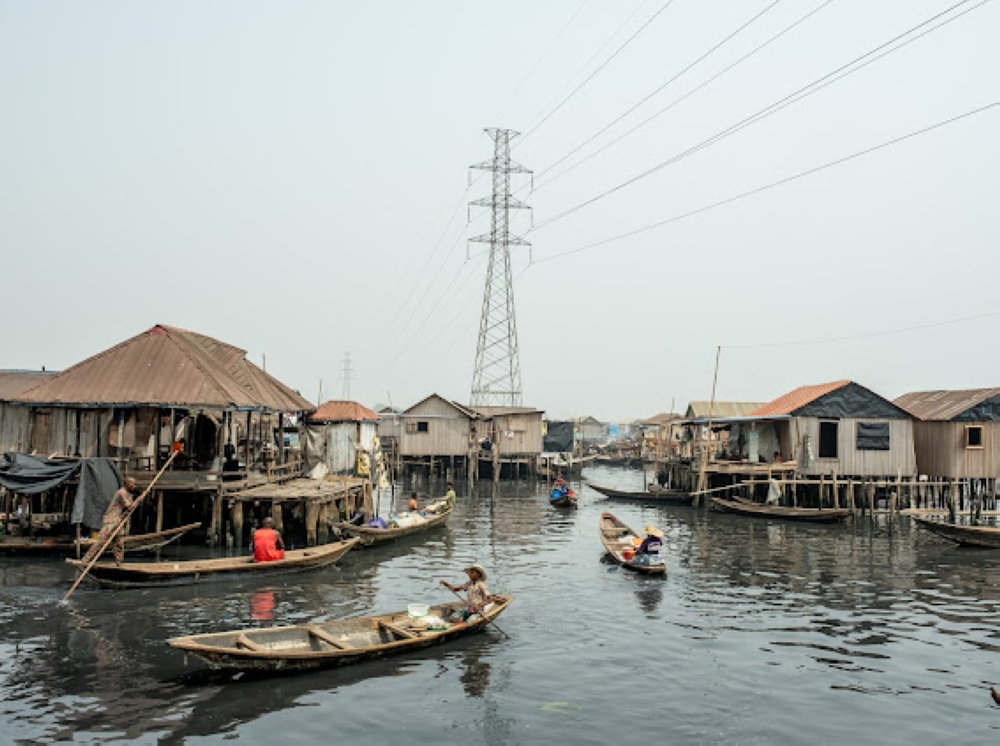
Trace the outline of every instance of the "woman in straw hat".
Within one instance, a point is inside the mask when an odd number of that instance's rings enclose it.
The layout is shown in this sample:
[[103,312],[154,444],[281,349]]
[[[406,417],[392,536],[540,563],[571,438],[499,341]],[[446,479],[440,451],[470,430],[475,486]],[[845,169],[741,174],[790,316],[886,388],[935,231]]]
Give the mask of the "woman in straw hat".
[[475,564],[464,569],[470,579],[461,586],[455,586],[442,579],[439,583],[453,592],[467,591],[467,608],[456,611],[452,619],[456,621],[466,621],[475,614],[480,613],[492,603],[492,597],[485,583],[488,574],[480,564]]
[[644,527],[645,538],[636,551],[633,562],[637,564],[646,565],[660,564],[662,561],[659,555],[660,550],[662,546],[663,533],[659,528],[651,524]]

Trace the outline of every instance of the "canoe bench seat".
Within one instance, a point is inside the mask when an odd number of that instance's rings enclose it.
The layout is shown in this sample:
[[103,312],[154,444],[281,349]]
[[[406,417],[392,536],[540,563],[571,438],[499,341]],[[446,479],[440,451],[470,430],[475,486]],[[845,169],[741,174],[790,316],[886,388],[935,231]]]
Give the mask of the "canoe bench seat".
[[338,649],[345,650],[354,647],[346,642],[338,639],[321,628],[314,626],[305,627],[309,634],[327,644]]
[[256,652],[268,652],[268,648],[252,641],[246,635],[241,633],[236,638],[236,644],[238,648],[242,648]]
[[394,624],[382,620],[379,621],[379,626],[391,634],[406,639],[416,639],[418,634],[402,628]]

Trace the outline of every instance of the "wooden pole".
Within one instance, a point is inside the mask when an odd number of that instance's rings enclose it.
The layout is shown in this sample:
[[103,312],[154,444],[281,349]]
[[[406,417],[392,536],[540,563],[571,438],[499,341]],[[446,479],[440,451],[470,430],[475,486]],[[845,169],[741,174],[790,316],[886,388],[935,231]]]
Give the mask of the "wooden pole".
[[[714,405],[716,393],[718,371],[721,352],[721,346],[717,346],[717,351],[713,376],[713,380],[707,427],[708,445],[703,448],[703,455],[696,492],[700,492],[705,489],[706,485],[708,460],[710,455],[709,451],[711,443],[711,430],[714,412]],[[699,503],[700,498],[696,496],[693,501],[694,505]]]
[[172,453],[170,457],[143,492],[133,503],[115,529],[104,542],[94,557],[80,574],[72,586],[60,602],[66,602],[92,567],[98,560],[110,543],[117,535],[127,523],[132,513],[150,491],[160,477],[169,466],[176,454]]

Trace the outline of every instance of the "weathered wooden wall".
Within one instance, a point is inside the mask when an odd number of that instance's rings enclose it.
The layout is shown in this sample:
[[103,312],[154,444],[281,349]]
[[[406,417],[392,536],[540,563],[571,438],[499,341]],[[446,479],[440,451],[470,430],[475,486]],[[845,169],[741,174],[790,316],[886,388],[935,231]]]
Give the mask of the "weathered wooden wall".
[[[470,441],[470,418],[439,397],[431,397],[407,411],[403,417],[400,438],[399,451],[401,456],[468,456]],[[408,432],[408,425],[419,422],[428,422],[428,432]]]
[[[838,420],[838,459],[819,459],[819,445],[820,419],[812,417],[796,417],[788,424],[795,449],[794,457],[800,465],[799,473],[805,476],[827,475],[896,477],[899,472],[905,477],[917,474],[913,421],[908,419],[844,418]],[[860,422],[889,424],[890,449],[886,451],[856,449],[856,425]],[[809,467],[803,466],[802,451],[806,435],[811,437],[813,458]]]
[[[979,423],[935,421],[916,421],[915,426],[915,439],[916,455],[919,472],[933,478],[961,479],[966,478],[1000,478],[1000,423],[983,422]],[[966,448],[966,425],[982,426],[983,448]]]

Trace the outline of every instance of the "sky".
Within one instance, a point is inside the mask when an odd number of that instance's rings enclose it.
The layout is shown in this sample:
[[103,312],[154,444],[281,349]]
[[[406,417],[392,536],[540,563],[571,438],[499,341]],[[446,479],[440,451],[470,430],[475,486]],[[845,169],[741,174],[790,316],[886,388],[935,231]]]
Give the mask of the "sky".
[[514,129],[513,158],[534,173],[512,176],[515,196],[533,207],[513,215],[513,230],[532,245],[511,248],[524,401],[556,418],[589,415],[608,420],[646,417],[710,397],[717,349],[721,347],[716,399],[766,401],[800,385],[850,378],[890,398],[912,390],[1000,386],[1000,302],[991,291],[1000,271],[1000,105],[999,2],[976,0],[619,0],[365,2],[6,2],[0,4],[0,262],[5,319],[0,369],[62,369],[161,322],[229,341],[313,401],[345,396],[344,356],[350,353],[350,399],[406,407],[432,393],[469,401],[486,265],[485,247],[466,240],[489,230],[489,214],[466,204],[490,193],[489,177],[468,167],[492,156],[488,127]]

